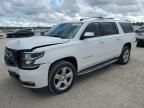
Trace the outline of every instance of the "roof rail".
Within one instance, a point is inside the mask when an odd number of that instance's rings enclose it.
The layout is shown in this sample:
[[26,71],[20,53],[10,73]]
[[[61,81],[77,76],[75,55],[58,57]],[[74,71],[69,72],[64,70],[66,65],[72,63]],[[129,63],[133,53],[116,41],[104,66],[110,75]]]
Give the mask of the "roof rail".
[[82,21],[88,19],[94,18],[99,19],[113,19],[115,18],[110,18],[98,17],[85,17],[87,18],[83,18],[79,20]]
[[82,21],[88,19],[94,18],[99,19],[103,19],[103,17],[87,17],[85,18],[81,18],[80,21]]

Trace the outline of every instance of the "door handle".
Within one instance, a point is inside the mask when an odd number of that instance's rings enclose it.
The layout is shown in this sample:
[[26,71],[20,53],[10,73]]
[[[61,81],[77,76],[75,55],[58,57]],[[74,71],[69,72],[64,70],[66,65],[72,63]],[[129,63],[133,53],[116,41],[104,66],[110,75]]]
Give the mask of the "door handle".
[[118,38],[117,38],[116,40],[122,40]]
[[98,43],[103,44],[105,43],[102,41]]

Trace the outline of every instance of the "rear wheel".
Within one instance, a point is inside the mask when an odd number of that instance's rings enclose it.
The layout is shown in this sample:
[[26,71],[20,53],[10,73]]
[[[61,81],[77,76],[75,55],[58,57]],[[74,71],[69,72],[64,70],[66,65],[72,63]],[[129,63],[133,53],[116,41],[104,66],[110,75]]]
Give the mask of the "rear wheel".
[[53,64],[50,69],[49,74],[49,81],[48,79],[49,84],[48,87],[49,85],[49,90],[50,92],[55,94],[59,94],[63,93],[67,91],[71,88],[74,83],[76,75],[76,70],[74,66],[70,63],[66,61],[60,61],[58,62]]
[[130,58],[130,48],[128,46],[124,46],[121,54],[118,60],[119,65],[120,64],[124,64],[123,65],[128,63]]

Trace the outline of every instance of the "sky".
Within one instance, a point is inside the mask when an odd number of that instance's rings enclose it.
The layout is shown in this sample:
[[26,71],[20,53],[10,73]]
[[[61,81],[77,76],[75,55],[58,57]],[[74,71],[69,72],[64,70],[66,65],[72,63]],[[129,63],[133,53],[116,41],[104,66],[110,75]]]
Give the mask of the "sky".
[[133,22],[144,22],[144,0],[0,0],[0,26],[50,26],[57,23],[68,21],[75,21],[81,19],[79,18],[88,17],[102,16],[105,17],[111,17],[123,19],[127,19]]

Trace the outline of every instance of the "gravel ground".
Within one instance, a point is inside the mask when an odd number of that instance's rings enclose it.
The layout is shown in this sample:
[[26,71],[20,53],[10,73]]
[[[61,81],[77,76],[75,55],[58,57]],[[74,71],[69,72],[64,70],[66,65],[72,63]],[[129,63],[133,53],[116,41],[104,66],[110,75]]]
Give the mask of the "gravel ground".
[[[33,91],[27,88],[22,87],[20,83],[13,79],[9,77],[7,70],[4,67],[1,62],[0,62],[0,108],[144,108],[144,54],[144,49],[142,48],[135,48],[132,53],[130,63],[124,66],[113,64],[105,68],[84,76],[79,77],[76,82],[72,89],[68,92],[64,94],[58,95],[50,95],[45,88],[37,91]],[[1,61],[2,61],[5,43],[10,39],[0,39],[0,61]]]

